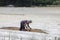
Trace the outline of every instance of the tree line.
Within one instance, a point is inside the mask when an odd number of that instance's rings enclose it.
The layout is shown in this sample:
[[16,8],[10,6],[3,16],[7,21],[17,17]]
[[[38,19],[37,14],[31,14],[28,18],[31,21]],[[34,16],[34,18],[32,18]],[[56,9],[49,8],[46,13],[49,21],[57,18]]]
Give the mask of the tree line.
[[51,5],[55,5],[56,4],[56,0],[0,0],[0,6],[1,6],[14,5],[16,7],[25,7],[38,6],[44,6]]

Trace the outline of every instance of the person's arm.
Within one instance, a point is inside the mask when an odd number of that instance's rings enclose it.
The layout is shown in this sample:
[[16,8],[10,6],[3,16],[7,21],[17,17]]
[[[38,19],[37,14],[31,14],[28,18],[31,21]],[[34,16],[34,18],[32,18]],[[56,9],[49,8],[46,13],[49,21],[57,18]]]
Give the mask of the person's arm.
[[28,27],[31,29],[31,28],[28,23],[27,26]]

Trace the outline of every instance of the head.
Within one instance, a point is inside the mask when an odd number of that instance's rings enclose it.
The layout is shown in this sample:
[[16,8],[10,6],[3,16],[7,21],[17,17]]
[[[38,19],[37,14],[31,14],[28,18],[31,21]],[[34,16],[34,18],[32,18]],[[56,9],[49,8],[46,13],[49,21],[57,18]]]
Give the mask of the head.
[[29,23],[32,23],[32,20],[29,20]]

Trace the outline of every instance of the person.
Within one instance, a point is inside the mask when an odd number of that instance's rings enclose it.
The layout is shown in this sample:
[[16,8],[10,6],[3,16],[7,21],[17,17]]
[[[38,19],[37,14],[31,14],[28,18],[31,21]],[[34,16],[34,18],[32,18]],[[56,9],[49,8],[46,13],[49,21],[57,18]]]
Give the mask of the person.
[[30,26],[28,25],[33,22],[30,20],[23,20],[22,22],[21,20],[20,26],[20,30],[23,31],[28,31],[28,29],[31,30]]

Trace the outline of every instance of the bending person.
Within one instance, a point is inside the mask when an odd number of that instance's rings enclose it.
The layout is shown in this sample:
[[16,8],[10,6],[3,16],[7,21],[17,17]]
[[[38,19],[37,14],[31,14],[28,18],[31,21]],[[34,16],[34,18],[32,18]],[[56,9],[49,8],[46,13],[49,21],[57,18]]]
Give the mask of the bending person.
[[23,31],[27,31],[28,30],[29,31],[31,29],[29,25],[29,24],[33,22],[30,20],[23,20],[22,22],[21,20],[20,26],[20,30]]

